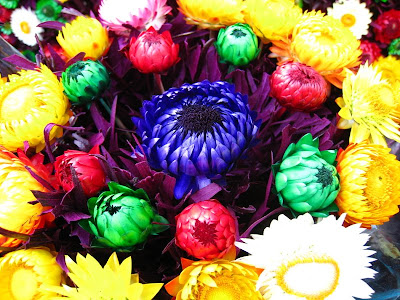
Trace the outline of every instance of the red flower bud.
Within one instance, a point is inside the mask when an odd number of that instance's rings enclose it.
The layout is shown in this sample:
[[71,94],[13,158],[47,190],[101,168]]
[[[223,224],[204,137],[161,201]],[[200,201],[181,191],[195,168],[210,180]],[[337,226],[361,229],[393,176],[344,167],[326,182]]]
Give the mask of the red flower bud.
[[377,44],[369,41],[367,40],[361,40],[360,48],[362,51],[361,60],[363,65],[367,60],[369,64],[373,63],[377,58],[381,56],[381,50]]
[[234,244],[236,237],[236,233],[235,220],[226,208],[216,200],[212,199],[190,205],[183,210],[176,218],[177,223],[175,239],[176,245],[185,250],[188,254],[200,259],[206,259],[221,258]]
[[[74,186],[71,171],[71,167],[73,167],[76,173],[85,194],[88,198],[95,195],[106,185],[106,176],[101,166],[97,157],[90,155],[96,153],[92,148],[92,151],[88,153],[82,151],[70,150],[65,151],[64,154],[56,158],[55,167],[57,179],[65,191],[70,191]],[[98,147],[97,152],[98,154]]]
[[166,31],[159,35],[154,28],[150,27],[147,31],[143,32],[136,38],[133,37],[130,42],[129,57],[134,67],[143,73],[162,73],[166,71],[180,60],[178,56],[179,50],[179,45],[173,43],[171,36],[169,31]]
[[373,27],[374,32],[376,40],[386,44],[390,44],[392,40],[400,37],[400,10],[391,9],[391,10],[385,12],[379,15]]
[[278,102],[283,106],[295,110],[308,112],[319,108],[325,101],[329,92],[329,85],[321,75],[311,67],[305,65],[297,62],[287,62],[277,67],[270,79],[271,90],[270,95],[278,100]]
[[1,23],[5,23],[9,21],[11,16],[12,10],[10,10],[0,5],[0,21]]

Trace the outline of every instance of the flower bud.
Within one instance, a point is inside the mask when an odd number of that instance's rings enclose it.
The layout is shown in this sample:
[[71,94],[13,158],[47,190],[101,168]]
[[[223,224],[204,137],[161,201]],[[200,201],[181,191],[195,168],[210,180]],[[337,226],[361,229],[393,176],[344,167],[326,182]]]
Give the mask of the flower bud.
[[176,244],[190,255],[200,259],[206,259],[221,258],[234,244],[236,236],[235,220],[226,208],[216,200],[212,199],[190,205],[183,210],[180,214],[176,216],[177,226],[175,238],[176,238]]
[[36,14],[39,20],[43,22],[56,20],[59,16],[61,12],[62,8],[62,6],[58,4],[55,0],[39,0],[36,5]]
[[129,57],[134,67],[143,73],[162,73],[168,70],[172,66],[176,64],[180,59],[178,55],[179,53],[179,45],[173,43],[171,36],[169,31],[166,31],[159,35],[154,28],[150,27],[147,31],[143,32],[136,38],[133,37],[130,42]]
[[83,151],[67,150],[64,154],[56,158],[55,166],[56,178],[65,191],[70,191],[74,186],[71,171],[71,167],[74,169],[86,196],[90,197],[95,195],[106,185],[106,176],[99,162],[98,158]]
[[275,179],[275,184],[280,204],[290,209],[294,215],[301,214],[309,212],[312,216],[319,217],[325,217],[331,212],[339,210],[334,202],[340,190],[339,177],[335,167],[336,163],[335,161],[337,150],[331,150],[321,151],[318,149],[319,143],[318,138],[313,140],[311,134],[306,134],[301,138],[297,144],[292,143],[286,150],[281,161],[273,165],[272,168]]
[[217,40],[215,44],[216,49],[221,59],[221,63],[228,63],[232,64],[236,66],[242,66],[246,65],[250,62],[256,58],[260,51],[258,47],[258,41],[257,37],[252,30],[249,25],[245,24],[237,23],[237,24],[230,26],[225,29],[220,29]]
[[168,224],[167,220],[161,216],[157,214],[151,206],[147,193],[142,189],[134,190],[128,187],[120,185],[114,182],[108,184],[109,190],[102,193],[97,197],[93,197],[88,200],[88,206],[89,212],[92,218],[88,220],[82,220],[79,223],[84,229],[95,236],[91,246],[104,248],[109,247],[121,251],[132,251],[135,245],[145,242],[149,235],[155,235],[167,229],[168,226],[159,224]]
[[305,65],[297,62],[288,62],[278,66],[270,78],[270,82],[271,90],[270,95],[278,100],[281,105],[290,109],[307,112],[318,109],[325,101],[329,92],[329,88],[328,84],[322,76],[311,67]]
[[85,61],[79,61],[68,67],[65,72],[62,73],[62,83],[64,87],[64,92],[73,105],[82,105],[84,104],[89,105],[94,99],[99,98],[109,85],[110,81],[109,75],[105,67],[98,61],[87,60]]
[[388,53],[389,55],[393,55],[400,56],[400,38],[396,38],[398,39],[393,39],[388,48]]

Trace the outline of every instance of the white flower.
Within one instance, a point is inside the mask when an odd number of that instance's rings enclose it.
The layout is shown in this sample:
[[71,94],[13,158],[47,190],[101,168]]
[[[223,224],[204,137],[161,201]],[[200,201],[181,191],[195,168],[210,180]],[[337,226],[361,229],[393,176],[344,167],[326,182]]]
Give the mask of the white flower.
[[292,220],[281,214],[278,219],[271,222],[270,227],[265,229],[263,235],[252,235],[252,239],[243,239],[244,243],[237,242],[236,246],[251,254],[237,260],[264,269],[257,283],[257,288],[265,299],[277,300],[314,299],[337,300],[353,300],[353,297],[369,298],[373,291],[362,279],[374,277],[375,271],[369,268],[374,259],[368,256],[376,253],[364,246],[370,236],[357,224],[346,228],[342,226],[345,217],[344,213],[337,221],[334,216],[330,216],[315,225],[312,217],[308,213]]
[[332,17],[341,21],[344,26],[349,28],[353,33],[357,39],[361,39],[362,36],[367,34],[368,32],[369,25],[371,21],[372,14],[366,6],[366,3],[362,3],[358,0],[340,0],[334,3],[332,7],[327,8],[327,14]]
[[152,26],[157,30],[165,23],[165,15],[171,11],[171,7],[166,5],[166,0],[102,0],[98,12],[100,17],[104,24],[117,33],[122,33],[126,31],[131,27],[135,28],[138,30],[145,30]]
[[16,9],[12,12],[10,22],[11,28],[16,37],[23,43],[29,46],[33,46],[37,44],[35,37],[36,33],[40,38],[40,34],[44,31],[42,28],[36,26],[41,23],[34,12],[29,8],[20,7]]

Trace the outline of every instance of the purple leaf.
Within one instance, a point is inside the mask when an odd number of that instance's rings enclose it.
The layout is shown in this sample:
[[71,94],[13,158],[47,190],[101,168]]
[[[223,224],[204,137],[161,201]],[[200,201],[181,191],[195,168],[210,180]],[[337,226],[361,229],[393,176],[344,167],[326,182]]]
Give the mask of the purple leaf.
[[56,21],[45,21],[47,22],[43,22],[36,26],[39,27],[49,29],[62,30],[62,27],[66,26],[65,25],[64,23]]
[[214,196],[220,191],[223,189],[216,183],[212,183],[210,184],[196,192],[197,193],[192,194],[190,198],[196,203],[206,200],[208,200],[212,198]]
[[71,15],[76,16],[85,16],[82,13],[77,10],[72,8],[68,8],[64,7],[61,12],[62,13]]
[[13,55],[3,58],[3,60],[12,64],[20,68],[27,70],[35,70],[38,66],[34,63],[27,59],[21,56],[13,54]]

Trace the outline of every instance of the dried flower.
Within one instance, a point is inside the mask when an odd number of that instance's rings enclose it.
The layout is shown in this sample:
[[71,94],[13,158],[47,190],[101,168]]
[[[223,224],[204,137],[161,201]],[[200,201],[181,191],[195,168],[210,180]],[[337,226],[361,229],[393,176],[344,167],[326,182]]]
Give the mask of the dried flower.
[[369,64],[373,63],[377,58],[381,56],[381,50],[377,44],[369,41],[367,40],[361,40],[360,48],[362,51],[361,60],[362,64],[364,64],[368,61]]
[[231,248],[235,241],[236,235],[235,220],[226,208],[217,201],[212,199],[190,205],[183,210],[176,218],[177,225],[175,238],[176,244],[190,255],[200,259],[205,259],[222,258]]
[[287,62],[279,66],[278,66],[270,78],[270,82],[271,90],[270,95],[278,100],[279,103],[283,106],[294,110],[303,111],[312,111],[318,109],[325,101],[328,95],[330,89],[328,84],[322,76],[311,67],[305,65],[297,62]]
[[259,125],[255,120],[255,113],[250,111],[247,102],[247,97],[235,92],[233,85],[220,81],[212,83],[205,81],[192,84],[185,84],[179,88],[172,88],[161,95],[156,96],[150,101],[145,101],[141,110],[144,119],[138,118],[132,118],[137,127],[137,133],[142,137],[142,146],[150,164],[156,169],[161,169],[175,176],[177,180],[174,192],[177,199],[182,198],[184,194],[191,190],[193,192],[211,183],[211,180],[220,178],[233,167],[235,162],[256,142],[255,138]]
[[373,28],[375,35],[376,40],[385,44],[389,44],[395,39],[400,37],[400,10],[391,9],[380,14],[375,22],[375,26]]
[[220,57],[222,63],[230,63],[236,66],[242,66],[246,65],[257,57],[260,51],[258,48],[258,40],[256,36],[249,26],[250,25],[238,23],[237,24],[230,26],[225,29],[220,29],[217,40],[215,46]]
[[129,57],[134,67],[143,73],[162,73],[166,71],[180,60],[179,55],[179,45],[173,43],[171,36],[169,31],[165,31],[161,34],[158,34],[154,28],[150,27],[147,31],[143,32],[136,38],[133,37],[130,42]]

